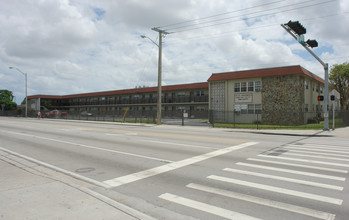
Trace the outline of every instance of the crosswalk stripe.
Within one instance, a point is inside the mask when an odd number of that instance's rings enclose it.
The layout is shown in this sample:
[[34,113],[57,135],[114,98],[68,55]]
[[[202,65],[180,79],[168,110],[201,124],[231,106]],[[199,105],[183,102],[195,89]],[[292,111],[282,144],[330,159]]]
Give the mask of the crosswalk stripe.
[[260,156],[258,157],[274,158],[286,160],[298,161],[303,162],[319,164],[331,165],[334,166],[349,167],[349,164],[345,164],[335,163],[321,161],[311,160],[302,159],[294,158],[285,157],[277,156],[265,155],[261,154],[257,156]]
[[240,170],[228,168],[222,169],[225,171],[249,175],[272,179],[279,180],[306,185],[324,188],[334,190],[342,191],[343,189],[343,187],[332,185],[315,182],[308,181],[290,178],[283,177],[279,176],[272,175],[259,173],[247,171]]
[[321,178],[336,180],[341,181],[345,181],[345,178],[343,177],[334,176],[321,174],[314,173],[301,171],[286,169],[260,165],[238,162],[237,165],[239,165],[251,167],[263,169],[271,170],[275,171],[284,172],[301,175],[316,177]]
[[209,159],[219,156],[247,147],[257,144],[257,142],[249,142],[237,145],[236,145],[221,149],[213,151],[203,154],[189,158],[177,161],[160,166],[146,170],[141,171],[131,174],[104,181],[103,183],[110,185],[112,187],[117,187],[126,184],[141,180],[147,178],[177,169],[190,165]]
[[319,148],[309,148],[299,147],[287,146],[284,148],[289,149],[293,149],[307,151],[315,151],[324,152],[337,153],[342,155],[349,154],[349,152],[345,151],[337,150],[333,149]]
[[255,183],[239,180],[220,176],[212,175],[211,175],[207,177],[207,178],[216,180],[235,184],[250,187],[256,188],[260,189],[288,195],[300,197],[318,201],[329,203],[333,204],[340,205],[342,204],[343,200],[319,195],[297,191],[284,188],[277,187],[266,185]]
[[344,161],[348,161],[349,163],[349,159],[340,158],[332,157],[328,157],[316,155],[309,155],[294,153],[284,152],[286,153],[282,153],[282,155],[287,155],[300,156],[304,156],[313,158],[326,159],[333,160]]
[[161,195],[158,197],[178,204],[192,208],[212,214],[229,219],[250,220],[255,220],[260,219],[254,217],[243,214],[229,210],[218,207],[204,203],[189,199],[175,195],[169,193],[165,193]]
[[[305,153],[310,153],[320,155],[325,155],[334,156],[341,157],[345,157],[349,158],[349,153],[348,155],[344,155],[340,153],[336,154],[332,153],[325,152],[327,153],[319,152],[317,151],[319,150],[313,151],[315,150],[308,150],[304,149],[300,150],[299,149],[295,150],[296,149],[291,149],[289,150],[288,151],[288,152],[292,152]],[[336,152],[334,151],[328,151],[331,152]],[[285,148],[283,149],[287,149],[289,148]]]
[[347,147],[334,147],[328,146],[324,147],[326,146],[312,145],[300,145],[302,146],[298,145],[294,145],[290,144],[291,145],[287,145],[287,147],[296,148],[304,149],[319,150],[331,150],[336,152],[349,153],[349,148]]
[[348,173],[348,171],[347,170],[337,169],[330,168],[324,167],[313,166],[307,165],[297,164],[284,162],[276,161],[267,160],[252,158],[248,158],[247,160],[259,162],[275,164],[282,165],[284,165],[296,167],[308,168],[313,169],[327,171],[341,173]]
[[262,198],[244,194],[239,193],[225,190],[211,187],[198,184],[191,183],[186,186],[186,187],[207,192],[228,197],[231,198],[245,201],[274,208],[309,216],[320,219],[327,220],[333,220],[335,219],[335,215],[333,214],[315,210],[304,207],[294,205],[276,201]]

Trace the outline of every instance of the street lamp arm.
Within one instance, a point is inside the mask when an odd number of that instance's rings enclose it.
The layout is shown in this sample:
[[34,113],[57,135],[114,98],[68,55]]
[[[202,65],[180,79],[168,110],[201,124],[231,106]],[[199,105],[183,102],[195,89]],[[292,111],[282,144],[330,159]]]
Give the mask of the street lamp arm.
[[25,76],[27,73],[25,73],[16,67],[9,67],[9,69],[15,69],[21,73]]
[[148,39],[158,47],[159,47],[158,43],[157,43],[150,38],[144,35],[141,35],[142,38],[147,38]]
[[26,102],[25,115],[26,119],[28,115],[28,94],[27,96],[28,89],[27,80],[28,82],[27,77],[27,73],[25,73],[18,68],[16,67],[9,67],[9,69],[15,69],[19,72],[23,74],[25,77],[25,98]]

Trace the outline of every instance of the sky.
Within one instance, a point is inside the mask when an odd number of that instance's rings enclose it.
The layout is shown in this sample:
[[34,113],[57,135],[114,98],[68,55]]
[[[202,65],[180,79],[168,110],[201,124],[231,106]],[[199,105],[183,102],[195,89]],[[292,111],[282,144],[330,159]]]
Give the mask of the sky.
[[[306,29],[305,39],[316,39],[320,46],[312,50],[326,63],[331,65],[349,62],[349,0],[249,0],[243,1],[239,0],[0,0],[0,90],[5,89],[12,91],[19,105],[25,97],[25,78],[21,72],[28,74],[28,96],[40,94],[51,95],[62,95],[135,88],[146,86],[157,86],[158,68],[158,46],[152,42],[158,43],[159,33],[151,29],[156,28],[168,32],[163,38],[162,59],[162,85],[168,85],[201,82],[206,82],[212,73],[295,65],[300,65],[324,79],[324,67],[314,58],[288,33],[280,25],[292,20],[300,22]],[[142,39],[141,34],[149,37]],[[14,66],[18,69],[8,69]]]

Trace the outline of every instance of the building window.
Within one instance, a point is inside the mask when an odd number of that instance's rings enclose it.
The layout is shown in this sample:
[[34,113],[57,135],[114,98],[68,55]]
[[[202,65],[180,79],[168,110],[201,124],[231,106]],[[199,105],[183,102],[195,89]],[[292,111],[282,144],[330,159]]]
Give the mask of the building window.
[[320,94],[324,93],[323,92],[323,87],[320,86]]
[[260,104],[255,104],[255,114],[261,114],[262,112],[262,105]]
[[241,91],[240,88],[240,83],[234,83],[234,92],[240,92]]
[[245,82],[241,82],[241,92],[246,92],[247,90],[247,83]]
[[307,112],[309,111],[308,106],[308,104],[305,104],[305,108],[304,111]]
[[256,81],[255,84],[255,92],[260,92],[262,89],[262,82],[260,81]]
[[198,93],[195,95],[200,96],[204,96],[204,91],[200,91],[202,90],[196,92]]
[[255,105],[253,104],[248,104],[248,114],[254,114],[255,110]]
[[176,95],[181,96],[185,96],[185,92],[178,92],[178,94]]
[[248,91],[249,91],[253,92],[254,90],[254,82],[252,81],[253,82],[248,82]]
[[304,84],[306,89],[310,88],[309,87],[307,79],[306,81],[305,79]]

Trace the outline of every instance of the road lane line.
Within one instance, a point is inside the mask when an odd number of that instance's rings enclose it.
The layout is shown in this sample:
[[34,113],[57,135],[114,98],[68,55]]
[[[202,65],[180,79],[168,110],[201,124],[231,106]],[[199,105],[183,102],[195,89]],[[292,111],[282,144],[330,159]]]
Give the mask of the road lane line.
[[[96,131],[109,132],[125,133],[123,134],[131,133],[139,135],[139,134],[155,136],[173,137],[180,138],[196,139],[203,140],[221,141],[239,143],[246,143],[249,141],[231,139],[221,138],[213,138],[205,136],[194,136],[177,134],[159,133],[148,132],[136,131],[132,130],[132,131],[125,130],[111,129],[102,128],[94,127],[86,127],[69,125],[53,124],[48,124],[47,121],[41,120],[43,121],[33,121],[29,122],[25,121],[17,122],[9,121],[7,122],[11,122],[14,124],[20,124],[22,127],[24,122],[27,124],[39,125],[43,125],[53,127],[74,128],[78,128],[90,131]],[[114,125],[116,124],[110,123],[110,125]],[[45,122],[47,124],[42,124]],[[80,121],[75,121],[78,122]]]
[[239,193],[221,189],[211,187],[198,184],[191,183],[186,186],[186,187],[215,194],[220,195],[231,198],[245,201],[261,205],[279,209],[300,214],[309,216],[320,219],[327,220],[333,220],[335,219],[335,215],[333,214],[320,211],[311,209],[304,207],[294,205],[276,201],[262,198],[244,194]]
[[5,132],[13,134],[19,135],[36,138],[46,140],[60,143],[67,144],[75,146],[87,148],[97,150],[103,151],[120,154],[147,159],[163,162],[168,163],[170,163],[174,161],[159,158],[146,156],[130,153],[119,151],[103,148],[76,143],[65,141],[49,138],[38,136],[30,134],[16,133],[18,132],[3,131]]
[[117,187],[126,184],[146,178],[160,174],[180,168],[196,163],[215,157],[240,149],[257,144],[256,142],[250,142],[221,149],[193,157],[179,161],[174,162],[161,166],[142,171],[124,176],[104,181],[107,184],[113,187]]
[[349,164],[345,164],[335,163],[321,161],[311,160],[301,159],[285,157],[278,156],[264,155],[261,155],[263,154],[257,156],[262,157],[270,158],[279,159],[295,161],[311,163],[320,164],[336,166],[347,167],[349,167]]
[[202,146],[194,145],[184,144],[169,142],[158,141],[150,140],[144,140],[144,142],[158,143],[161,144],[174,145],[188,147],[197,148],[201,148],[212,149],[217,150],[222,148],[218,148],[210,147]]
[[35,159],[18,153],[4,148],[0,147],[0,151],[1,150],[5,152],[16,156],[32,162],[39,165],[46,167],[59,172],[73,177],[77,179],[83,180],[83,181],[91,183],[97,186],[100,186],[106,188],[110,188],[110,186],[101,182],[98,181],[75,173],[61,168],[55,166],[41,161]]
[[235,179],[219,176],[213,175],[211,175],[206,178],[230,183],[245,186],[264,190],[283,194],[299,197],[314,200],[333,204],[340,205],[342,204],[343,200],[340,199],[323,196],[309,193],[299,191],[291,190],[284,188],[277,187],[261,184],[250,182]]
[[313,166],[307,165],[298,164],[283,162],[277,161],[273,161],[260,159],[252,158],[248,158],[247,160],[259,162],[275,164],[282,165],[297,167],[313,169],[325,171],[335,172],[340,173],[348,173],[348,171],[347,170],[337,169],[330,168],[324,167]]
[[250,220],[255,220],[260,219],[254,217],[243,214],[229,210],[218,207],[204,203],[189,199],[175,195],[168,193],[167,193],[160,195],[159,198],[172,202],[185,206],[192,208],[212,214],[225,218],[229,219]]
[[308,181],[297,179],[290,178],[272,175],[259,173],[247,171],[239,170],[230,168],[226,168],[222,170],[226,171],[236,173],[260,177],[271,179],[279,180],[284,181],[295,183],[299,183],[299,184],[312,186],[324,188],[333,190],[342,191],[343,189],[343,187],[334,185],[325,184],[316,182]]
[[267,166],[252,164],[240,162],[239,162],[235,164],[237,165],[246,166],[256,168],[264,169],[281,172],[285,172],[295,174],[309,176],[321,178],[336,180],[341,181],[345,181],[346,178],[342,177],[327,175],[314,173],[301,171],[293,170],[289,169],[279,168]]

